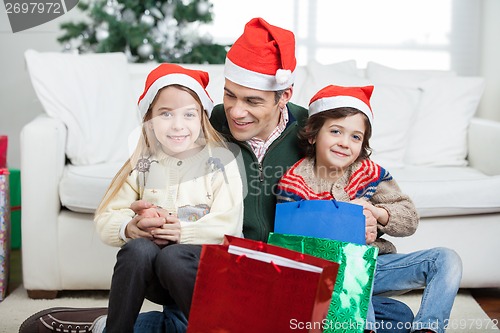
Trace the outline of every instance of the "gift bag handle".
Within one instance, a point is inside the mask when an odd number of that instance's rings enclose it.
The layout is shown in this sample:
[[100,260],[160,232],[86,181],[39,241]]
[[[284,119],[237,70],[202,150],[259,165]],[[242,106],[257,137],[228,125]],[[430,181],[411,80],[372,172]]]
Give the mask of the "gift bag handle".
[[[331,200],[334,205],[337,209],[339,209],[339,205],[338,205],[336,200],[334,199]],[[297,208],[300,208],[301,202],[305,201],[307,200],[301,199],[302,200],[298,201],[298,205]]]

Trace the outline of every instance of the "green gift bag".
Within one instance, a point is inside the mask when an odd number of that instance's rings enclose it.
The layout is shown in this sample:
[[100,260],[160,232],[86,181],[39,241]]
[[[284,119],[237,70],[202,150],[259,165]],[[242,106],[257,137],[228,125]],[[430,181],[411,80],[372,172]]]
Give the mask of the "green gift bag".
[[339,264],[338,276],[334,288],[328,314],[323,326],[325,332],[363,332],[369,303],[371,296],[378,252],[378,248],[375,247],[321,238],[270,233],[268,243],[335,262]]

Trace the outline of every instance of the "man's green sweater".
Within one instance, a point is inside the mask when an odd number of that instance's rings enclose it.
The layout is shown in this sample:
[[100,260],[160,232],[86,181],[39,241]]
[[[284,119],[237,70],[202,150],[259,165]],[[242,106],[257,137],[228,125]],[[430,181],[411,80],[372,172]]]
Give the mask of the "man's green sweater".
[[268,236],[274,229],[274,223],[276,199],[276,185],[283,174],[304,155],[298,145],[298,131],[304,125],[307,118],[307,109],[288,102],[289,119],[286,130],[271,144],[260,164],[248,143],[235,140],[230,132],[222,103],[216,106],[213,111],[210,120],[215,129],[225,136],[228,141],[238,144],[241,148],[246,174],[248,192],[244,200],[244,211],[243,232],[245,238],[267,242]]

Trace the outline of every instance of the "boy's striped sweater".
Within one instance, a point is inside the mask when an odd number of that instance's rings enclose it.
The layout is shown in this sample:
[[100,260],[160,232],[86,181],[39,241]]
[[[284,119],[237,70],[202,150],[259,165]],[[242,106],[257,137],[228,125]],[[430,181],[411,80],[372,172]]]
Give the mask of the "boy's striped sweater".
[[[350,174],[347,184],[343,189],[351,201],[356,198],[362,198],[369,200],[372,198],[380,182],[392,180],[392,176],[383,168],[370,160],[364,160],[357,164],[357,168]],[[330,190],[317,192],[307,184],[311,181],[310,177],[303,178],[301,170],[307,162],[305,158],[295,164],[282,178],[278,186],[279,192],[278,201],[317,200],[330,200],[335,198]],[[289,195],[292,200],[286,199]],[[297,172],[297,167],[300,170]]]

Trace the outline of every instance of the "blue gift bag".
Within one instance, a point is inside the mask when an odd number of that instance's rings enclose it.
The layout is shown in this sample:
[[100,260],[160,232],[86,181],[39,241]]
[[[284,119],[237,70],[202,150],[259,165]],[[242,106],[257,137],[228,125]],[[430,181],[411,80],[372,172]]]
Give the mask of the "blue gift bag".
[[359,205],[333,200],[305,200],[299,201],[276,204],[276,211],[274,232],[277,233],[330,239],[340,241],[366,245],[365,230],[365,217],[363,214],[363,207]]

